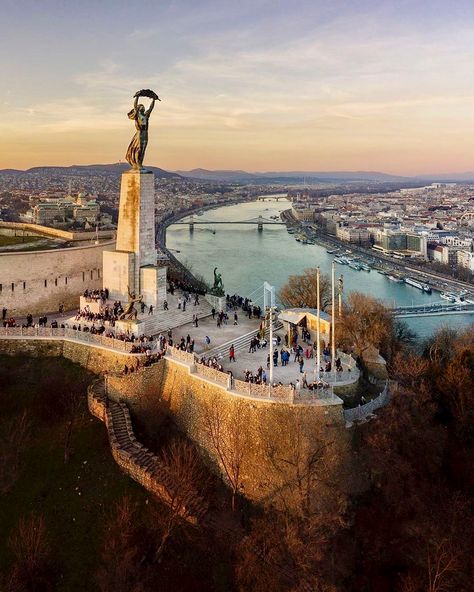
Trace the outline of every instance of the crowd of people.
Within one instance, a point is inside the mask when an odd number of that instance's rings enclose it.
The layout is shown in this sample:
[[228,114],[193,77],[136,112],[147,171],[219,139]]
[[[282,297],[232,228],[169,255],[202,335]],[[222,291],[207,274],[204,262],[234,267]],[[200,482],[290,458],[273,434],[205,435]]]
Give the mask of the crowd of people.
[[209,358],[201,357],[197,360],[198,363],[208,367],[212,368],[221,372],[225,371],[217,356],[214,356]]
[[131,374],[135,372],[138,372],[141,367],[149,367],[163,358],[165,352],[157,351],[152,353],[152,349],[142,347],[141,351],[131,352],[132,353],[145,353],[146,357],[141,361],[137,358],[134,365],[124,365],[123,373],[124,375]]
[[226,307],[228,311],[236,310],[240,308],[247,314],[249,319],[256,318],[261,318],[262,310],[260,306],[256,306],[249,298],[245,298],[239,295],[235,294],[231,296],[228,293],[226,296]]
[[89,322],[108,322],[111,327],[115,326],[116,321],[119,319],[124,310],[120,301],[116,301],[112,304],[103,304],[100,308],[100,312],[96,313],[92,312],[89,306],[87,305],[76,313],[75,320],[78,321],[83,320]]
[[97,301],[104,303],[108,300],[109,296],[109,290],[106,288],[102,289],[98,289],[92,290],[86,289],[83,294],[83,296],[88,302]]

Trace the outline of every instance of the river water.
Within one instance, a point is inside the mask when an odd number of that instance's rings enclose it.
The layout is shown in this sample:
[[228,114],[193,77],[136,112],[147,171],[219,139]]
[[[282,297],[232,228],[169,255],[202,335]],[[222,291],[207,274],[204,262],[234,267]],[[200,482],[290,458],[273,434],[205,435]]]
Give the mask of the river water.
[[[174,253],[181,262],[190,267],[193,272],[202,276],[209,282],[213,282],[213,269],[216,265],[222,275],[226,293],[250,296],[256,303],[264,291],[258,288],[266,281],[275,287],[277,292],[291,274],[301,274],[305,268],[320,266],[322,273],[330,274],[333,257],[320,245],[305,245],[295,240],[294,236],[288,233],[285,226],[264,226],[263,232],[257,232],[257,225],[228,225],[195,226],[192,234],[187,225],[171,225],[167,230],[167,247],[180,253]],[[344,293],[355,290],[369,294],[382,300],[388,305],[410,305],[440,301],[438,292],[428,295],[411,286],[395,283],[373,270],[369,272],[353,270],[347,266],[338,265],[335,273],[344,275]],[[291,206],[287,200],[275,201],[259,201],[223,207],[205,212],[201,217],[196,216],[195,220],[227,221],[232,220],[250,220],[261,214],[266,220]],[[448,316],[411,318],[404,321],[423,339],[441,326],[464,327],[474,320],[474,315],[450,315]]]

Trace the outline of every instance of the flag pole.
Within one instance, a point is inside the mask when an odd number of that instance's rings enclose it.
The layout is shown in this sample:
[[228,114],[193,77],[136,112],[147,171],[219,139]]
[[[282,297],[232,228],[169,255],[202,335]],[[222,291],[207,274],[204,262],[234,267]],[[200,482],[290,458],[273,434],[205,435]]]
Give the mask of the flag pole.
[[331,336],[331,365],[333,373],[335,373],[335,359],[336,355],[335,338],[335,323],[336,319],[335,308],[335,263],[333,260],[332,265],[332,308],[331,331],[332,335]]
[[319,382],[320,376],[320,358],[321,354],[320,347],[320,268],[318,265],[317,270],[317,277],[316,275],[317,281],[317,355],[316,359],[317,369],[317,379]]

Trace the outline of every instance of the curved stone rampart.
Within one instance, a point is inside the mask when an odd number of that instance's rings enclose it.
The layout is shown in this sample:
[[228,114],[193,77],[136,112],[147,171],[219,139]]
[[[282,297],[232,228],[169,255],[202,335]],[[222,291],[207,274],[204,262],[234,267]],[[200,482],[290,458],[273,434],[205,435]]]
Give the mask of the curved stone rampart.
[[[196,443],[214,471],[226,480],[225,470],[210,436],[209,422],[213,413],[217,413],[223,436],[240,439],[245,449],[241,474],[241,494],[256,501],[268,500],[277,502],[283,489],[288,486],[287,466],[291,465],[297,437],[302,447],[312,447],[315,441],[323,452],[324,477],[336,481],[350,455],[350,435],[346,429],[342,411],[342,401],[335,398],[332,404],[321,401],[319,405],[309,401],[293,404],[282,398],[281,402],[263,396],[257,397],[236,393],[206,377],[197,375],[186,363],[165,358],[156,364],[132,375],[114,375],[108,377],[108,391],[110,399],[126,402],[133,417],[137,418],[142,429],[152,436],[158,430],[166,417],[171,417],[181,431]],[[243,420],[242,434],[232,433],[236,422]],[[324,485],[321,485],[321,500],[330,496]],[[342,488],[350,489],[350,485],[344,483],[345,476],[340,478]],[[274,458],[281,459],[281,466],[275,466]]]
[[[0,353],[40,356],[63,356],[98,374],[106,375],[108,398],[118,404],[125,403],[144,430],[153,436],[167,417],[171,417],[181,431],[194,441],[215,471],[226,480],[226,473],[209,431],[209,423],[216,412],[224,438],[237,438],[245,449],[241,470],[241,493],[250,499],[277,503],[284,491],[291,488],[294,477],[288,474],[288,467],[294,466],[295,437],[299,445],[308,450],[317,443],[318,450],[322,450],[320,500],[330,500],[331,494],[324,481],[341,482],[341,486],[350,489],[341,467],[348,462],[350,455],[350,436],[345,427],[341,400],[336,397],[325,400],[288,400],[287,387],[271,389],[271,397],[263,393],[243,394],[217,382],[208,376],[197,375],[194,364],[167,357],[152,365],[126,375],[122,373],[124,365],[133,366],[144,354],[129,354],[101,346],[78,342],[66,337],[21,337],[0,338]],[[91,404],[91,413],[108,422],[114,418],[103,414],[98,400]],[[132,473],[136,469],[128,464],[131,460],[125,451],[116,456],[117,461]],[[151,486],[145,473],[136,478],[147,487]],[[242,425],[240,434],[232,433],[236,425]]]

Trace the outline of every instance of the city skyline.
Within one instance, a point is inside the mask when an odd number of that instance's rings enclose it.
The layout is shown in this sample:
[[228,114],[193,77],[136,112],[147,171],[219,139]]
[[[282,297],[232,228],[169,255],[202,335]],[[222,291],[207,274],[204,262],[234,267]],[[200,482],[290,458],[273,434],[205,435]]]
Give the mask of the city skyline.
[[4,1],[1,72],[0,130],[3,140],[0,150],[0,169],[123,161],[133,129],[126,116],[134,91],[144,87],[154,88],[163,100],[154,111],[146,162],[169,170],[198,168],[260,170],[373,170],[406,175],[473,171],[474,128],[472,71],[474,6],[461,0],[448,8],[444,2],[351,2],[337,1],[326,7],[322,2],[224,2],[206,1],[195,7],[192,2],[143,2],[138,10],[125,3],[80,4],[47,1],[42,3]]

